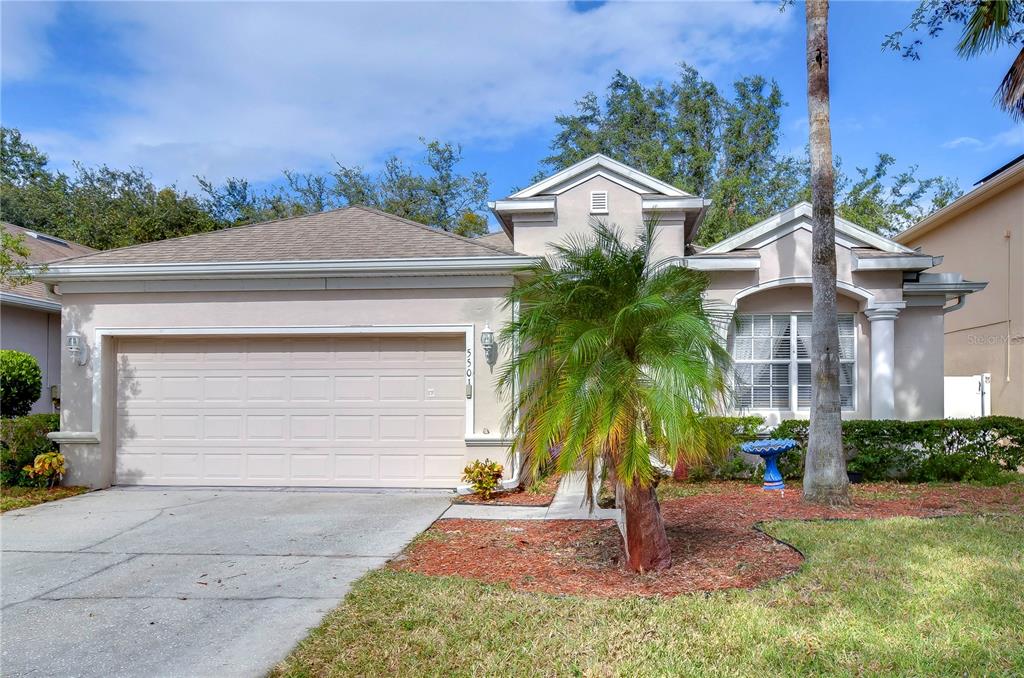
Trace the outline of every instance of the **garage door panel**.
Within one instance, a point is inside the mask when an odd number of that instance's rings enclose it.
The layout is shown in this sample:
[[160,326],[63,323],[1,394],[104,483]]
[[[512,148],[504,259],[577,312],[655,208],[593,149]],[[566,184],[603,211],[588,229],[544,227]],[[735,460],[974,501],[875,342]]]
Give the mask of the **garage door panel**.
[[461,337],[323,337],[186,340],[134,339],[119,343],[118,453],[117,466],[118,482],[152,484],[319,485],[417,487],[450,487],[458,482],[464,459],[465,406],[464,349]]

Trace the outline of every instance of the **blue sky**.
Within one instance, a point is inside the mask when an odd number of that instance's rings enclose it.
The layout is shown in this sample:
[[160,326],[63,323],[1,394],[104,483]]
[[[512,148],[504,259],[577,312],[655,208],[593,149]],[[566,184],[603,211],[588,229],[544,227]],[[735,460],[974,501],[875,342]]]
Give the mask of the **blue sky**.
[[[77,161],[146,168],[158,182],[194,189],[194,173],[210,177],[243,176],[260,183],[276,180],[283,168],[324,171],[336,161],[376,168],[390,152],[415,158],[420,135],[463,143],[466,169],[486,170],[492,181],[492,198],[529,183],[554,133],[553,119],[588,90],[604,88],[616,68],[647,81],[672,79],[679,61],[688,61],[724,89],[738,76],[760,73],[779,81],[789,105],[784,114],[784,149],[799,153],[806,143],[803,7],[799,3],[781,14],[776,3],[656,3],[583,5],[566,3],[150,3],[25,4],[2,3],[2,78],[0,114],[4,125],[18,127],[62,169]],[[831,17],[833,142],[847,169],[871,164],[877,151],[893,153],[901,168],[919,164],[921,174],[953,176],[964,188],[1024,150],[1024,129],[992,105],[992,94],[1012,57],[1009,50],[964,62],[953,54],[954,33],[924,43],[921,61],[911,62],[879,49],[885,34],[906,25],[915,4],[834,2]]]

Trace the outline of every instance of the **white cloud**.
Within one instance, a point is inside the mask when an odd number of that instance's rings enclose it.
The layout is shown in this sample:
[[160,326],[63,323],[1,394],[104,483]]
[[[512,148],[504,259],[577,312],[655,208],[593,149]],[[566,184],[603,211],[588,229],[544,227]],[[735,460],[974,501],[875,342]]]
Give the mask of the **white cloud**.
[[993,135],[985,141],[974,137],[966,136],[958,137],[942,144],[942,148],[948,149],[967,148],[973,148],[980,152],[985,152],[997,149],[1013,149],[1019,147],[1024,147],[1024,126],[1016,126]]
[[1024,146],[1024,126],[1016,126],[993,136],[990,146],[990,148],[1000,148],[998,147],[1012,148]]
[[968,136],[961,136],[943,143],[941,147],[945,149],[954,149],[962,147],[979,147],[983,145],[982,141],[976,138]]
[[112,34],[125,61],[127,75],[113,74],[94,84],[106,99],[117,104],[117,112],[96,117],[87,137],[68,134],[67,130],[23,129],[33,140],[48,138],[50,155],[58,164],[71,159],[146,167],[158,180],[188,183],[195,171],[217,179],[234,174],[261,180],[278,176],[282,167],[313,168],[334,156],[344,163],[372,163],[390,150],[416,146],[419,135],[497,145],[550,123],[556,113],[567,111],[585,90],[603,88],[616,68],[640,77],[673,77],[677,62],[687,60],[712,77],[718,69],[757,62],[771,55],[795,12],[779,13],[775,4],[701,3],[609,4],[577,14],[566,4],[544,3],[107,3],[84,6]]
[[58,5],[51,3],[5,2],[0,5],[0,37],[2,44],[2,78],[9,81],[27,79],[38,73],[53,56],[46,37],[46,31],[57,19]]

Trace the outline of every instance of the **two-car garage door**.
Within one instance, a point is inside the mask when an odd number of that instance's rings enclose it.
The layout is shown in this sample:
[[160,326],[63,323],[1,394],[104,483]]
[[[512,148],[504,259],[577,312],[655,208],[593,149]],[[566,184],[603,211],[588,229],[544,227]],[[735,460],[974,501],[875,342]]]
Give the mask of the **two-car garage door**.
[[342,337],[236,338],[194,339],[125,338],[118,343],[116,478],[119,484],[282,486],[451,487],[458,483],[464,460],[465,412],[465,338],[454,336],[353,336]]

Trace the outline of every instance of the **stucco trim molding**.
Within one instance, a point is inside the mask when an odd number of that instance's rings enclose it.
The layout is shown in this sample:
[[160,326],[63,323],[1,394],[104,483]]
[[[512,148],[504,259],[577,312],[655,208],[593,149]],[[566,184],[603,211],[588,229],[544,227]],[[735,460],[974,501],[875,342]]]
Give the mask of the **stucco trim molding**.
[[104,347],[108,339],[122,336],[143,337],[274,336],[323,336],[448,334],[465,336],[465,375],[467,390],[465,417],[465,438],[473,438],[475,430],[475,404],[476,392],[475,345],[477,334],[475,324],[439,324],[433,325],[305,326],[223,326],[179,327],[101,327],[95,329],[90,363],[92,368],[92,406],[91,419],[92,431],[85,432],[61,431],[49,435],[62,436],[61,442],[100,442],[103,417],[103,361]]
[[649,189],[653,192],[668,196],[691,197],[688,193],[617,161],[601,154],[595,154],[509,196],[512,200],[533,197],[547,192],[595,168],[602,168]]
[[[766,290],[780,287],[795,286],[811,286],[813,279],[809,276],[789,276],[768,281],[742,289],[733,297],[731,304],[735,307],[741,299]],[[876,307],[875,295],[871,291],[849,282],[837,280],[836,284],[838,289],[842,290],[848,294],[861,300],[867,309]]]
[[507,447],[512,444],[512,440],[507,438],[493,436],[475,435],[471,436],[467,434],[465,441],[467,447]]
[[98,444],[100,441],[99,431],[86,431],[82,432],[72,431],[57,431],[48,433],[46,437],[50,440],[58,444]]

